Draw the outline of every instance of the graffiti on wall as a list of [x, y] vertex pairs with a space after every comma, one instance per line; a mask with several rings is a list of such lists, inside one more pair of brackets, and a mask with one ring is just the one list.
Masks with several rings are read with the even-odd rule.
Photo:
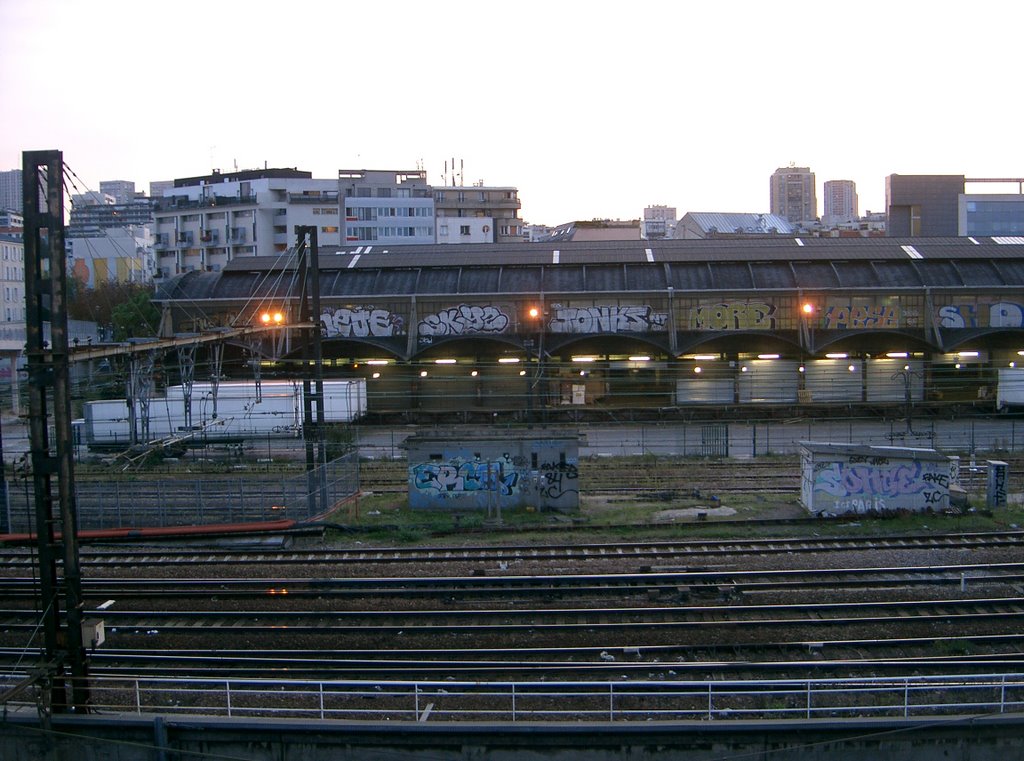
[[901, 508], [936, 509], [945, 507], [948, 500], [950, 477], [948, 464], [941, 462], [917, 462], [901, 461], [891, 462], [887, 457], [866, 457], [850, 456], [847, 462], [818, 462], [813, 465], [813, 487], [816, 507], [820, 502], [819, 493], [830, 498], [836, 511], [859, 513]]
[[854, 305], [845, 304], [829, 306], [823, 317], [823, 327], [827, 329], [862, 329], [869, 328], [880, 329], [900, 327], [900, 310], [899, 306], [879, 305]]
[[326, 337], [358, 338], [395, 336], [404, 334], [404, 322], [401, 316], [384, 309], [369, 307], [347, 308], [325, 309], [320, 317], [322, 334]]
[[1005, 506], [1007, 502], [1007, 487], [1008, 467], [1007, 463], [1000, 461], [988, 461], [987, 506], [991, 508]]
[[689, 326], [690, 330], [737, 330], [744, 329], [767, 330], [774, 329], [776, 324], [775, 315], [776, 305], [759, 302], [739, 301], [741, 302], [728, 302], [690, 308]]
[[479, 306], [462, 304], [424, 317], [418, 324], [418, 333], [423, 336], [457, 336], [482, 333], [493, 334], [505, 332], [510, 322], [508, 316], [496, 306]]
[[415, 489], [431, 493], [431, 497], [455, 497], [470, 492], [494, 492], [503, 496], [510, 496], [519, 489], [520, 475], [508, 454], [503, 459], [497, 462], [469, 461], [458, 459], [445, 463], [430, 462], [418, 464], [410, 468]]
[[539, 480], [539, 494], [543, 499], [552, 500], [557, 500], [568, 494], [578, 494], [578, 469], [575, 464], [567, 462], [547, 462], [540, 465]]
[[[964, 328], [979, 327], [983, 325], [983, 321], [978, 312], [979, 306], [974, 304], [944, 305], [938, 309], [938, 325], [943, 328]], [[1011, 302], [999, 302], [988, 305], [988, 327], [1011, 327], [1015, 328], [1024, 327], [1024, 306]]]
[[549, 323], [549, 330], [554, 333], [565, 333], [580, 334], [605, 332], [609, 333], [628, 332], [651, 332], [664, 330], [668, 322], [668, 314], [656, 312], [651, 306], [632, 306], [554, 307], [552, 317]]

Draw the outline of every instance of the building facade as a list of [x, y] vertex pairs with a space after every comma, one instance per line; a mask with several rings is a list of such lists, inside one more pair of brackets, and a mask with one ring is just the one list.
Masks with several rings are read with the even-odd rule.
[[437, 228], [436, 243], [517, 243], [524, 241], [524, 224], [519, 217], [520, 203], [517, 189], [513, 187], [488, 187], [481, 183], [472, 186], [434, 187], [433, 191]]
[[893, 174], [886, 177], [885, 196], [887, 219], [887, 235], [891, 237], [958, 236], [959, 198], [964, 191], [965, 175], [905, 175]]
[[4, 322], [25, 322], [24, 266], [24, 244], [21, 234], [0, 233], [0, 283], [0, 298], [0, 319]]
[[157, 277], [167, 277], [190, 271], [217, 271], [237, 256], [272, 256], [285, 252], [294, 242], [294, 226], [316, 226], [320, 245], [336, 246], [343, 243], [341, 209], [337, 180], [313, 180], [311, 173], [290, 169], [264, 169], [180, 179], [160, 199], [155, 199], [153, 245], [157, 258]]
[[152, 225], [154, 220], [154, 204], [150, 199], [144, 198], [131, 201], [127, 203], [117, 203], [115, 197], [105, 194], [74, 195], [67, 231], [68, 238], [83, 237], [103, 237], [106, 230], [129, 227], [140, 227]]
[[19, 213], [23, 213], [23, 200], [22, 169], [17, 169], [6, 171], [0, 171], [0, 211], [13, 211]]
[[94, 236], [68, 237], [67, 242], [69, 273], [85, 286], [92, 288], [99, 283], [110, 281], [138, 283], [147, 283], [152, 281], [156, 272], [156, 263], [151, 228], [147, 225], [118, 227], [102, 230], [100, 235]]
[[100, 181], [99, 186], [100, 192], [114, 198], [114, 202], [120, 204], [130, 204], [140, 196], [136, 193], [134, 181], [116, 180]]
[[349, 244], [385, 245], [431, 244], [435, 241], [433, 195], [423, 170], [344, 170], [339, 170], [336, 190], [344, 209], [343, 242]]
[[795, 223], [817, 219], [817, 206], [815, 176], [808, 167], [791, 167], [777, 169], [770, 179], [770, 210], [772, 214], [783, 217], [789, 221]]
[[670, 239], [674, 237], [674, 233], [677, 222], [677, 209], [673, 207], [657, 205], [645, 207], [642, 225], [642, 238], [650, 240]]
[[1016, 194], [961, 194], [958, 199], [958, 229], [961, 236], [1024, 236], [1024, 193]]
[[848, 180], [833, 180], [824, 182], [824, 209], [822, 222], [827, 225], [838, 225], [855, 221], [859, 216], [859, 205], [855, 182]]

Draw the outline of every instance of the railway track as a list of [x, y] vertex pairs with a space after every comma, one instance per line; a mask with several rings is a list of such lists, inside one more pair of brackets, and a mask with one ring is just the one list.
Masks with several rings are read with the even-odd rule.
[[[145, 610], [141, 611], [89, 610], [85, 615], [104, 619], [109, 628], [168, 634], [195, 633], [200, 626], [206, 634], [254, 633], [263, 636], [281, 634], [336, 634], [373, 631], [375, 635], [401, 633], [436, 634], [531, 631], [624, 630], [647, 628], [777, 627], [786, 625], [827, 626], [922, 622], [970, 622], [1024, 619], [1024, 597], [991, 597], [954, 600], [917, 600], [780, 604], [615, 607], [571, 607], [518, 609], [372, 610]], [[39, 625], [34, 611], [0, 608], [0, 631], [31, 631]]]
[[[632, 574], [573, 574], [520, 576], [311, 578], [304, 577], [246, 578], [85, 578], [81, 587], [86, 600], [105, 598], [156, 600], [192, 599], [199, 595], [215, 595], [218, 600], [265, 600], [270, 598], [352, 600], [373, 599], [477, 599], [498, 598], [507, 602], [513, 593], [521, 599], [570, 595], [670, 596], [729, 596], [788, 593], [824, 589], [839, 591], [919, 587], [1000, 584], [1009, 585], [1024, 581], [1024, 563], [989, 563], [966, 565], [935, 565], [915, 567], [777, 570], [689, 570]], [[0, 597], [7, 599], [35, 599], [39, 593], [37, 580], [29, 577], [0, 577]]]
[[[81, 565], [91, 573], [100, 568], [246, 565], [250, 566], [293, 565], [309, 568], [362, 564], [384, 565], [394, 563], [405, 563], [423, 567], [460, 562], [491, 564], [524, 560], [572, 562], [603, 559], [657, 561], [683, 561], [687, 564], [700, 563], [702, 559], [725, 556], [758, 556], [783, 554], [956, 549], [965, 550], [1024, 547], [1024, 530], [992, 532], [853, 537], [806, 537], [750, 539], [653, 541], [504, 546], [402, 547], [370, 547], [288, 550], [249, 550], [235, 551], [187, 549], [103, 550], [84, 547], [81, 553]], [[37, 563], [32, 549], [7, 548], [0, 551], [0, 573], [31, 568]]]

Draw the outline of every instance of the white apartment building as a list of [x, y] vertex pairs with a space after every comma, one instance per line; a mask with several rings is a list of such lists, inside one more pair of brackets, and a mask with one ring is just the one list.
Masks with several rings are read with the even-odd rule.
[[441, 244], [454, 243], [489, 243], [524, 242], [524, 224], [518, 215], [521, 205], [516, 188], [505, 186], [485, 186], [482, 182], [469, 186], [442, 186], [433, 188], [433, 193], [437, 227], [436, 242]]
[[295, 242], [294, 227], [313, 226], [318, 228], [319, 246], [340, 246], [345, 242], [338, 180], [313, 180], [310, 173], [291, 169], [245, 170], [244, 171], [175, 180], [174, 187], [166, 189], [156, 202], [153, 243], [157, 258], [157, 277], [167, 277], [190, 271], [217, 271], [234, 258], [240, 256], [273, 256], [287, 251]]
[[344, 202], [344, 243], [350, 245], [390, 245], [433, 244], [435, 240], [434, 220], [435, 208], [431, 187], [427, 183], [425, 170], [353, 170], [343, 169], [338, 171], [337, 192]]

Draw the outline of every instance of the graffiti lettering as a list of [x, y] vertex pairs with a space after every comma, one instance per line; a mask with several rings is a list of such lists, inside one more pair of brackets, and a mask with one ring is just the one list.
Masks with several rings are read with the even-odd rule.
[[900, 323], [900, 312], [899, 307], [866, 305], [855, 306], [849, 305], [834, 305], [829, 307], [824, 317], [824, 328], [830, 329], [898, 328]]
[[845, 466], [840, 463], [832, 463], [831, 467], [815, 474], [814, 489], [840, 498], [860, 494], [877, 495], [888, 497], [920, 493], [926, 489], [921, 463], [905, 464], [890, 467], [880, 467], [868, 465], [859, 465]]
[[540, 496], [553, 500], [561, 498], [565, 494], [579, 492], [576, 484], [578, 477], [578, 470], [576, 464], [561, 462], [543, 463], [540, 468], [539, 485]]
[[326, 337], [361, 338], [372, 337], [386, 337], [404, 334], [402, 318], [385, 309], [369, 308], [357, 309], [341, 308], [333, 311], [325, 309], [320, 317], [322, 331]]
[[1018, 328], [1024, 326], [1024, 308], [1017, 304], [1008, 302], [1001, 302], [990, 305], [989, 315], [989, 323], [991, 327], [1011, 327]]
[[690, 310], [689, 327], [693, 330], [733, 330], [746, 329], [769, 330], [775, 328], [775, 305], [757, 302], [732, 302], [695, 307]]
[[650, 332], [664, 330], [668, 321], [668, 314], [658, 313], [648, 306], [602, 306], [581, 308], [567, 307], [556, 307], [549, 325], [550, 332], [576, 334], [606, 332], [614, 333], [623, 332]]
[[430, 463], [419, 464], [411, 468], [415, 488], [446, 494], [479, 491], [494, 491], [506, 496], [514, 493], [519, 481], [519, 473], [515, 471], [505, 471], [495, 463], [472, 462], [456, 463]]
[[509, 317], [495, 306], [475, 306], [463, 304], [457, 307], [450, 308], [425, 317], [419, 324], [418, 329], [421, 336], [456, 336], [477, 333], [503, 333], [509, 325]]
[[938, 322], [940, 327], [945, 328], [954, 328], [977, 327], [977, 320], [976, 309], [974, 305], [949, 305], [941, 307], [938, 311]]

